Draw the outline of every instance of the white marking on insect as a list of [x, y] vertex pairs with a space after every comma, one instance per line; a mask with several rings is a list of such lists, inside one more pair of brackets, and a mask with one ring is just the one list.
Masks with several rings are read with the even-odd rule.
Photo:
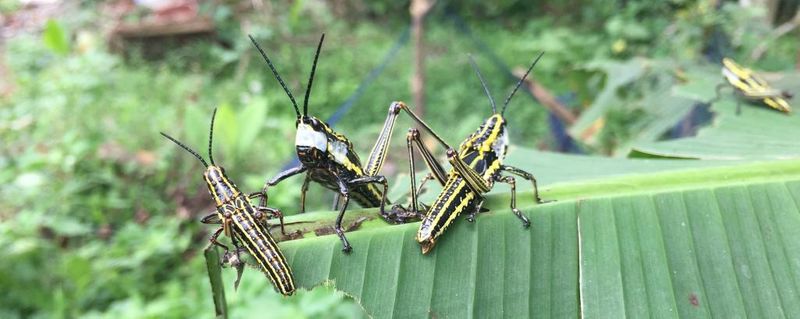
[[492, 145], [493, 150], [498, 157], [498, 161], [503, 161], [506, 154], [507, 147], [509, 142], [509, 138], [506, 131], [504, 129], [497, 138]]
[[324, 152], [327, 150], [327, 138], [325, 134], [321, 132], [316, 131], [310, 126], [302, 123], [298, 125], [295, 143], [297, 147], [300, 146], [312, 147]]
[[335, 141], [330, 144], [330, 151], [337, 163], [344, 164], [347, 160], [348, 148], [346, 144], [340, 141]]

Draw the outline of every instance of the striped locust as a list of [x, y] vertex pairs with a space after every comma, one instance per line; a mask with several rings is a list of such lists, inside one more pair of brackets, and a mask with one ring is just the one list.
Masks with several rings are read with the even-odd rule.
[[445, 172], [427, 147], [421, 142], [419, 129], [410, 128], [407, 137], [407, 143], [411, 181], [411, 211], [401, 212], [409, 215], [420, 214], [414, 164], [414, 148], [420, 153], [430, 172], [419, 185], [420, 189], [428, 180], [436, 179], [444, 188], [424, 215], [416, 237], [424, 254], [430, 252], [437, 240], [459, 215], [466, 212], [469, 222], [474, 221], [475, 214], [480, 212], [484, 199], [483, 195], [490, 191], [496, 182], [509, 184], [511, 191], [510, 208], [527, 229], [530, 225], [530, 221], [516, 206], [516, 184], [515, 175], [531, 182], [533, 186], [534, 196], [537, 203], [544, 203], [539, 194], [536, 180], [533, 175], [521, 169], [503, 164], [509, 143], [506, 120], [504, 113], [510, 101], [528, 75], [541, 57], [543, 52], [535, 60], [510, 94], [505, 100], [502, 110], [498, 112], [495, 102], [475, 62], [470, 58], [470, 62], [475, 71], [492, 106], [492, 115], [483, 122], [478, 129], [464, 140], [457, 150], [450, 146], [402, 102], [393, 103], [380, 136], [384, 139], [389, 139], [398, 114], [403, 110], [442, 145], [446, 150], [447, 159], [451, 166], [450, 172]]
[[[283, 233], [283, 217], [279, 210], [261, 206], [253, 206], [250, 201], [251, 197], [261, 197], [261, 192], [250, 195], [244, 195], [227, 176], [224, 169], [213, 162], [212, 149], [214, 119], [216, 112], [215, 108], [210, 127], [208, 153], [210, 165], [196, 152], [174, 138], [162, 132], [162, 135], [196, 157], [206, 168], [203, 176], [209, 192], [216, 204], [216, 210], [202, 219], [202, 223], [223, 225], [210, 237], [210, 242], [223, 248], [225, 252], [226, 259], [233, 260], [233, 264], [239, 269], [239, 278], [242, 270], [239, 256], [239, 251], [247, 251], [257, 263], [258, 268], [266, 274], [278, 292], [284, 295], [291, 295], [295, 290], [294, 278], [287, 262], [265, 224], [268, 216], [279, 217]], [[231, 238], [234, 248], [233, 254], [227, 246], [219, 242], [218, 238], [222, 233]], [[235, 282], [238, 287], [239, 279]]]
[[[737, 94], [746, 100], [751, 102], [762, 103], [773, 109], [786, 113], [791, 113], [791, 108], [786, 99], [790, 99], [793, 94], [773, 88], [762, 78], [751, 70], [741, 66], [729, 58], [723, 58], [722, 74], [726, 80], [734, 89]], [[741, 114], [741, 104], [737, 101], [736, 115]], [[719, 90], [725, 85], [723, 84], [717, 87], [717, 96], [714, 100], [719, 99]]]
[[351, 198], [364, 208], [380, 207], [380, 214], [387, 221], [393, 223], [403, 223], [417, 216], [403, 214], [403, 210], [385, 210], [385, 206], [388, 202], [386, 196], [388, 185], [385, 177], [378, 174], [384, 162], [388, 139], [379, 139], [368, 158], [366, 166], [362, 166], [360, 158], [354, 150], [352, 142], [343, 135], [333, 130], [327, 123], [316, 117], [308, 114], [308, 103], [318, 59], [324, 38], [323, 33], [316, 50], [303, 103], [302, 114], [295, 99], [268, 56], [251, 35], [251, 41], [260, 53], [271, 71], [289, 98], [296, 113], [296, 126], [295, 147], [300, 165], [279, 173], [274, 178], [267, 180], [262, 190], [262, 204], [266, 204], [268, 188], [276, 185], [288, 178], [305, 172], [305, 176], [301, 191], [300, 212], [304, 212], [306, 195], [310, 181], [315, 182], [337, 193], [334, 208], [339, 210], [334, 229], [343, 245], [343, 251], [348, 254], [353, 249], [344, 234], [341, 223]]

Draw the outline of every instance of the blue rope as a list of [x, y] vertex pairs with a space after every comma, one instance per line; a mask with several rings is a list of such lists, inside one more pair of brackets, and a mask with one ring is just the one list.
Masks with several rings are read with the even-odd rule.
[[[455, 10], [448, 6], [445, 9], [445, 16], [453, 21], [457, 30], [471, 40], [476, 47], [500, 70], [506, 75], [506, 77], [515, 82], [519, 80], [513, 73], [510, 67], [484, 42], [477, 38], [466, 23]], [[526, 85], [522, 85], [521, 89], [529, 94], [527, 95], [532, 98], [537, 103], [541, 104]]]
[[[476, 37], [467, 24], [452, 8], [448, 7], [445, 10], [445, 16], [450, 19], [454, 23], [457, 30], [471, 40], [481, 53], [488, 57], [493, 64], [511, 80], [515, 82], [519, 80], [513, 73], [511, 69], [487, 44]], [[555, 141], [557, 149], [562, 152], [575, 153], [583, 153], [581, 149], [569, 135], [566, 131], [565, 125], [552, 113], [548, 111], [548, 121], [551, 133]], [[528, 86], [522, 86], [522, 88], [532, 100], [540, 104], [541, 103], [530, 90]], [[557, 98], [562, 102], [569, 97], [562, 96]]]
[[342, 103], [332, 115], [328, 118], [327, 123], [333, 126], [349, 111], [357, 100], [362, 97], [366, 89], [386, 68], [404, 45], [408, 42], [410, 35], [410, 26], [407, 26], [403, 32], [399, 35], [394, 44], [383, 58], [380, 64], [373, 68], [347, 100]]

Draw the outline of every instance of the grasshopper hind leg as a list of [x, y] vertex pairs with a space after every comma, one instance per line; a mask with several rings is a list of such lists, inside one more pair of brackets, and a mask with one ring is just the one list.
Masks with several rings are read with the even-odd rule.
[[[406, 209], [400, 205], [395, 205], [392, 209], [392, 216], [383, 218], [390, 222], [401, 223], [407, 222], [411, 219], [423, 219], [429, 209], [425, 205], [419, 202], [418, 198], [424, 191], [424, 187], [427, 182], [436, 179], [441, 185], [445, 185], [445, 175], [444, 170], [441, 165], [436, 160], [431, 151], [421, 142], [419, 129], [414, 128], [410, 128], [406, 138], [408, 157], [409, 173], [411, 178], [410, 183], [410, 203]], [[418, 187], [416, 184], [415, 154], [415, 145], [430, 171], [423, 179]]]

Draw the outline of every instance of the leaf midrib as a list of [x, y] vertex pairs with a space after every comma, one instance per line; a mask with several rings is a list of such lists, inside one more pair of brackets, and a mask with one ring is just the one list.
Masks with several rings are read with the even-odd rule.
[[[562, 201], [579, 200], [601, 197], [613, 198], [647, 193], [729, 186], [763, 182], [779, 182], [800, 179], [800, 159], [753, 162], [729, 166], [708, 168], [694, 168], [682, 170], [673, 170], [654, 173], [639, 173], [616, 177], [589, 179], [584, 181], [557, 183], [546, 185], [540, 185], [540, 194], [543, 199]], [[302, 228], [308, 229], [320, 225], [332, 225], [336, 215], [333, 211], [319, 211], [287, 216], [287, 233]], [[348, 210], [343, 225], [362, 217], [371, 219], [362, 224], [360, 229], [368, 229], [378, 227], [397, 227], [402, 225], [390, 225], [377, 218], [377, 209]], [[506, 211], [511, 196], [506, 186], [499, 186], [486, 195], [485, 207], [491, 210]], [[533, 196], [526, 196], [532, 187], [521, 183], [518, 188], [517, 205], [523, 207], [534, 205]], [[316, 236], [312, 233], [306, 233], [305, 238]]]

